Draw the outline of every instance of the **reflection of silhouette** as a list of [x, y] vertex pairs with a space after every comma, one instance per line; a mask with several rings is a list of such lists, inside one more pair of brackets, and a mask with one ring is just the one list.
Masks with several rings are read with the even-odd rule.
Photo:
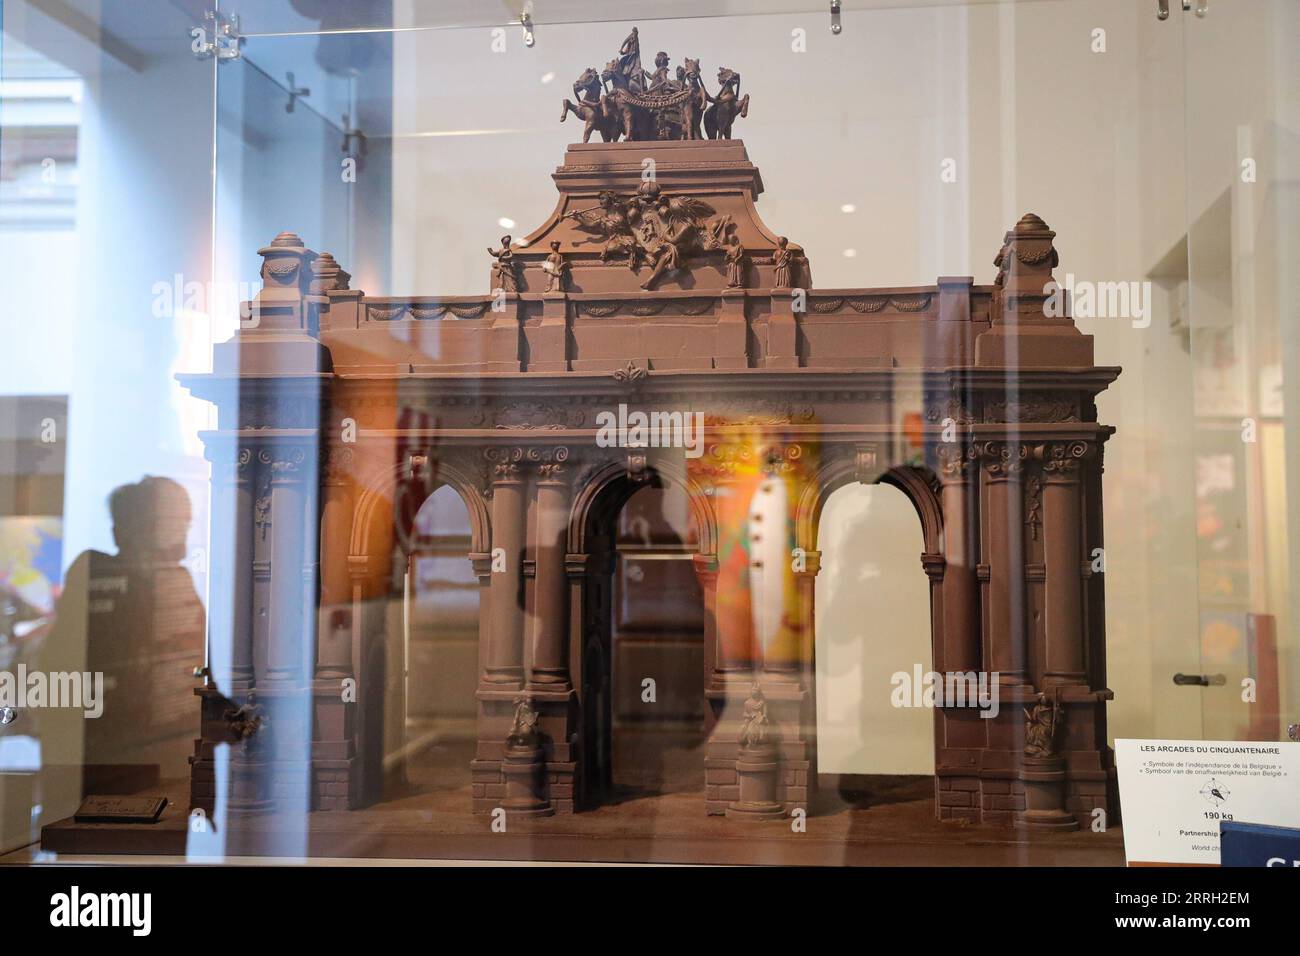
[[84, 671], [104, 674], [103, 716], [84, 722], [85, 792], [112, 792], [149, 785], [152, 777], [184, 777], [193, 734], [193, 667], [203, 664], [205, 615], [189, 571], [182, 566], [191, 514], [189, 497], [183, 487], [170, 479], [148, 476], [137, 483], [118, 487], [109, 498], [117, 555], [93, 551], [82, 553], [69, 569], [67, 585], [57, 607], [52, 658], [47, 667], [63, 671], [70, 651], [84, 645]]

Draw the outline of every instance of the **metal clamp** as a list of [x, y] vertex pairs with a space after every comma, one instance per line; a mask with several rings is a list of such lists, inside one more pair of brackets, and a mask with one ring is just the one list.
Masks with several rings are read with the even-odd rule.
[[295, 82], [295, 74], [291, 71], [286, 73], [288, 99], [285, 106], [286, 113], [293, 113], [298, 99], [310, 96], [311, 92], [310, 88], [302, 87], [298, 87]]
[[220, 62], [240, 58], [243, 38], [239, 33], [239, 19], [237, 14], [225, 14], [210, 10], [204, 12], [204, 25], [192, 28], [189, 32], [191, 39], [191, 50], [197, 59], [210, 59], [214, 57]]
[[841, 0], [831, 0], [830, 5], [830, 13], [831, 19], [830, 32], [834, 35], [838, 35], [842, 32], [841, 13]]
[[523, 37], [525, 46], [532, 48], [535, 44], [534, 26], [530, 11], [525, 10], [521, 17], [521, 24], [523, 28]]
[[343, 138], [341, 144], [341, 150], [344, 156], [357, 160], [363, 158], [366, 154], [367, 137], [361, 129], [352, 125], [350, 113], [344, 113], [342, 117], [342, 130]]
[[[1157, 0], [1157, 18], [1162, 21], [1167, 20], [1170, 14], [1169, 0]], [[1209, 6], [1209, 0], [1196, 0], [1195, 13], [1197, 17], [1203, 18], [1208, 14]], [[1192, 0], [1181, 0], [1181, 5], [1184, 12], [1193, 11], [1193, 6]]]

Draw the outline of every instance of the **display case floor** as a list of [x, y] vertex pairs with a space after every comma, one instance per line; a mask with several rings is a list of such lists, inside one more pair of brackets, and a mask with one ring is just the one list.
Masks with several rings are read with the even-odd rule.
[[[307, 813], [304, 829], [301, 814], [270, 814], [233, 821], [221, 842], [225, 857], [471, 860], [707, 864], [1014, 866], [1124, 866], [1122, 835], [1117, 827], [1105, 832], [1038, 832], [939, 821], [934, 818], [932, 784], [925, 778], [874, 778], [848, 802], [836, 793], [824, 793], [808, 817], [806, 832], [795, 832], [789, 820], [754, 823], [704, 815], [700, 793], [674, 792], [652, 795], [630, 788], [617, 789], [608, 803], [577, 814], [507, 821], [506, 832], [493, 832], [491, 816], [470, 814], [470, 786], [404, 793], [361, 810]], [[172, 801], [158, 824], [79, 824], [69, 819], [44, 827], [40, 849], [44, 858], [72, 855], [186, 855], [188, 828], [184, 781], [168, 790]], [[191, 853], [190, 860], [212, 859]]]

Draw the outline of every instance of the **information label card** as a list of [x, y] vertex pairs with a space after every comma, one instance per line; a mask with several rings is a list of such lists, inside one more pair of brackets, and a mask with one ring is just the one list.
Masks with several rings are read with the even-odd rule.
[[1115, 745], [1125, 849], [1129, 865], [1152, 864], [1220, 864], [1220, 822], [1227, 821], [1300, 827], [1300, 743], [1117, 739]]

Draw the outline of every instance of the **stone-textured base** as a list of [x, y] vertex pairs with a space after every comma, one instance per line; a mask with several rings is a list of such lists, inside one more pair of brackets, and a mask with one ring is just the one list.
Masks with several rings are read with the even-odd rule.
[[[473, 760], [471, 764], [471, 775], [472, 811], [477, 814], [489, 814], [494, 810], [503, 806], [506, 798], [506, 784], [502, 773], [500, 760]], [[572, 762], [559, 762], [549, 761], [545, 764], [544, 775], [550, 813], [559, 814], [574, 814], [577, 810], [574, 797], [576, 786], [576, 764]]]
[[[936, 777], [936, 815], [941, 820], [964, 821], [1005, 826], [1031, 826], [1035, 828], [1066, 829], [1091, 828], [1094, 821], [1094, 810], [1101, 809], [1109, 815], [1115, 803], [1111, 798], [1114, 787], [1114, 773], [1110, 771], [1109, 776], [1103, 772], [1101, 779], [1067, 778], [1065, 782], [1065, 810], [1050, 817], [1028, 809], [1024, 781], [1007, 777], [981, 779], [977, 776], [963, 775], [944, 775]], [[1108, 818], [1107, 824], [1112, 825], [1118, 822], [1117, 815]], [[1049, 821], [1069, 821], [1057, 826]]]
[[[784, 816], [798, 810], [807, 812], [814, 785], [813, 741], [801, 738], [805, 729], [813, 725], [810, 715], [811, 697], [796, 681], [763, 680], [763, 687], [772, 721], [781, 733], [775, 744], [775, 791], [771, 797]], [[707, 694], [716, 717], [705, 749], [705, 808], [708, 815], [729, 815], [729, 807], [742, 802], [741, 777], [736, 762], [742, 757], [738, 740], [744, 703], [752, 685], [747, 679], [730, 685], [711, 689]]]
[[312, 760], [311, 805], [313, 810], [350, 810], [360, 805], [360, 779], [356, 769], [356, 758], [335, 761]]

